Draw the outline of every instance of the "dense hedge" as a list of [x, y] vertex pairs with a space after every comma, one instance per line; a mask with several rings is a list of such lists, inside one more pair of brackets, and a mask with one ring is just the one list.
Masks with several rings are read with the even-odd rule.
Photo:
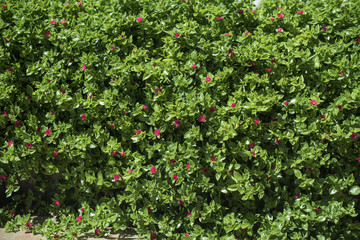
[[[82, 2], [7, 0], [0, 9], [0, 80], [0, 133], [1, 151], [0, 155], [1, 195], [0, 221], [8, 230], [29, 229], [50, 239], [59, 237], [66, 239], [88, 232], [100, 236], [107, 235], [107, 227], [112, 226], [115, 230], [133, 228], [142, 236], [153, 239], [243, 239], [357, 239], [360, 234], [359, 208], [360, 180], [359, 172], [360, 92], [359, 80], [360, 42], [360, 6], [357, 0], [340, 1], [336, 0], [266, 0], [257, 10], [248, 2], [240, 0], [227, 1], [181, 0], [154, 1], [144, 0], [89, 0]], [[44, 215], [49, 217], [41, 226], [28, 219], [34, 215]]]

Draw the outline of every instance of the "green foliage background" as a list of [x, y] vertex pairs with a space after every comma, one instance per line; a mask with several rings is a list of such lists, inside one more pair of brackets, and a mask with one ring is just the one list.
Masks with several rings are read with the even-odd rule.
[[[66, 239], [101, 228], [100, 236], [107, 234], [106, 227], [111, 226], [116, 230], [132, 228], [148, 239], [155, 232], [157, 239], [236, 239], [355, 239], [360, 235], [359, 208], [359, 140], [354, 133], [360, 133], [359, 102], [360, 6], [356, 0], [342, 1], [267, 0], [255, 11], [249, 1], [209, 1], [89, 0], [81, 3], [57, 1], [39, 1], [9, 0], [0, 9], [0, 105], [3, 113], [0, 117], [0, 176], [1, 196], [0, 221], [9, 230], [23, 229], [32, 214], [52, 216], [42, 225], [33, 226], [29, 229], [50, 239], [58, 235]], [[21, 190], [27, 184], [34, 187], [27, 193]], [[199, 115], [206, 116], [205, 122], [199, 122]], [[181, 125], [177, 127], [173, 122], [181, 119]], [[52, 131], [50, 136], [44, 135], [47, 128]], [[155, 129], [160, 129], [160, 137], [154, 134]], [[150, 172], [150, 167], [156, 167], [156, 174]], [[114, 181], [114, 174], [119, 174], [119, 180]], [[60, 200], [60, 206], [55, 206], [55, 200]], [[33, 144], [31, 148], [26, 148], [25, 143]], [[82, 221], [75, 220], [82, 215]]]

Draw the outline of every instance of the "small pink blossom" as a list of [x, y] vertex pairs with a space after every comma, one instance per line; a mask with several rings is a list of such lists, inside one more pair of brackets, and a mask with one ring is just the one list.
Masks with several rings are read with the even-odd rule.
[[342, 72], [340, 72], [339, 75], [344, 76], [344, 73]]
[[360, 157], [357, 158], [357, 159], [360, 164]]
[[238, 10], [237, 14], [238, 13], [239, 14], [243, 14], [243, 10]]
[[231, 107], [234, 108], [236, 105], [236, 103], [232, 103]]
[[48, 36], [51, 34], [48, 32], [46, 32], [45, 35]]
[[25, 226], [28, 228], [30, 228], [32, 226], [31, 222], [28, 221]]
[[286, 106], [288, 106], [289, 102], [287, 101], [283, 104]]
[[53, 24], [57, 23], [57, 20], [53, 20], [52, 19], [51, 24]]
[[58, 152], [54, 152], [53, 155], [54, 158], [57, 158], [59, 154]]
[[317, 105], [317, 101], [315, 100], [311, 100], [311, 102], [309, 102], [313, 105]]
[[114, 124], [110, 124], [110, 128], [114, 128]]
[[8, 143], [8, 146], [12, 146], [13, 142], [11, 139]]
[[187, 234], [184, 234], [185, 237], [189, 237], [190, 235], [186, 233]]
[[252, 152], [252, 155], [255, 156], [257, 154], [254, 152]]
[[150, 237], [152, 238], [150, 239], [156, 239], [156, 233], [151, 233]]
[[342, 110], [343, 109], [341, 105], [339, 105], [336, 107], [340, 110]]
[[5, 42], [8, 43], [9, 43], [9, 41], [6, 37], [5, 39]]
[[85, 114], [80, 117], [84, 120], [86, 119], [86, 114]]
[[190, 218], [188, 217], [192, 216], [192, 213], [191, 212], [187, 214], [187, 218]]
[[115, 48], [115, 46], [111, 46], [111, 49], [114, 50]]
[[140, 22], [144, 19], [142, 17], [138, 17], [136, 21], [139, 22]]
[[173, 180], [177, 180], [178, 179], [177, 175], [173, 175]]
[[254, 120], [255, 125], [256, 124], [259, 124], [261, 122], [258, 120]]
[[211, 81], [211, 77], [207, 76], [206, 78], [206, 82], [210, 82]]
[[45, 135], [50, 136], [50, 133], [53, 132], [49, 129], [48, 128], [45, 132]]
[[281, 32], [282, 30], [282, 28], [280, 28], [276, 29], [277, 32]]
[[357, 133], [353, 133], [351, 136], [351, 138], [355, 140], [357, 137]]
[[298, 14], [301, 15], [304, 13], [301, 9], [299, 12], [298, 10]]
[[276, 140], [276, 144], [279, 145], [281, 144], [281, 141], [280, 140]]
[[5, 117], [8, 117], [8, 112], [5, 110], [3, 113]]
[[151, 206], [148, 206], [147, 208], [148, 212], [152, 212]]
[[255, 14], [256, 9], [254, 9], [256, 8], [252, 9], [252, 13]]
[[132, 174], [133, 173], [133, 169], [129, 169], [128, 172], [129, 170]]
[[326, 116], [325, 115], [321, 115], [321, 119], [325, 119]]
[[155, 135], [158, 136], [160, 135], [160, 130], [158, 129], [157, 128], [154, 132]]
[[84, 65], [82, 66], [83, 70], [86, 70], [88, 68], [86, 67], [88, 66]]
[[137, 130], [136, 133], [137, 134], [141, 134], [141, 130]]
[[184, 204], [184, 201], [180, 200], [177, 202], [181, 205]]
[[272, 21], [274, 21], [276, 19], [272, 17], [272, 18], [269, 19]]
[[269, 74], [271, 72], [271, 68], [267, 68], [266, 70]]
[[284, 14], [281, 13], [279, 14], [278, 15], [279, 18], [284, 18]]
[[63, 5], [66, 7], [67, 7], [71, 6], [68, 4]]
[[299, 198], [299, 193], [296, 193], [296, 198]]
[[94, 98], [93, 97], [93, 92], [90, 96], [90, 99]]
[[180, 36], [180, 33], [176, 33], [175, 36], [178, 37]]
[[32, 146], [33, 145], [29, 143], [25, 143], [25, 145], [29, 150]]
[[310, 172], [314, 171], [310, 168], [307, 170]]
[[319, 211], [319, 208], [317, 208], [313, 209], [317, 212]]
[[151, 167], [150, 172], [154, 174], [155, 172], [156, 174], [156, 168], [155, 167]]
[[252, 61], [249, 63], [253, 66], [255, 66], [255, 62], [253, 61]]
[[80, 7], [82, 4], [82, 2], [77, 2], [77, 3]]
[[126, 153], [123, 151], [124, 152], [120, 153], [120, 157], [123, 158], [125, 157]]
[[143, 106], [142, 109], [143, 110], [147, 110], [149, 108], [147, 106]]
[[56, 206], [59, 206], [60, 205], [60, 201], [58, 200], [56, 200], [55, 203]]
[[15, 124], [16, 128], [17, 127], [21, 126], [21, 121], [16, 121]]
[[176, 160], [175, 162], [175, 159], [170, 159], [170, 164], [175, 164]]
[[158, 94], [162, 89], [161, 88], [157, 88], [156, 90], [155, 88], [155, 93]]
[[356, 41], [359, 42], [360, 42], [360, 37], [356, 38]]
[[176, 126], [180, 126], [181, 122], [178, 118], [177, 120], [174, 121], [174, 125]]
[[[186, 166], [189, 170], [190, 168], [190, 164], [188, 162]], [[360, 158], [360, 157], [359, 156], [359, 158]]]
[[62, 20], [61, 19], [60, 24], [67, 23], [67, 21], [66, 20]]
[[204, 168], [203, 171], [204, 173], [208, 173], [208, 169], [206, 168]]
[[328, 27], [326, 26], [322, 28], [322, 31], [326, 31]]
[[214, 112], [215, 110], [215, 108], [214, 107], [210, 107], [209, 110], [210, 112]]
[[228, 54], [227, 56], [231, 58], [232, 58], [233, 54], [233, 49], [229, 49]]
[[101, 232], [100, 228], [96, 229], [95, 230], [95, 235], [99, 235], [100, 231]]
[[216, 160], [217, 159], [213, 156], [211, 160], [211, 161], [215, 162]]
[[229, 33], [225, 33], [224, 36], [229, 36]]
[[119, 180], [119, 175], [117, 174], [114, 175], [114, 179], [115, 181]]
[[118, 152], [116, 149], [113, 153], [112, 151], [113, 156], [115, 156], [119, 153]]
[[80, 217], [77, 217], [77, 222], [80, 222], [82, 220], [82, 216], [78, 216]]
[[220, 16], [215, 19], [218, 21], [220, 21], [224, 19], [222, 18], [224, 17]]
[[245, 35], [248, 36], [249, 34], [249, 32], [245, 32]]
[[197, 66], [198, 65], [194, 64], [192, 66], [193, 69], [197, 68]]
[[83, 212], [84, 212], [84, 208], [81, 208], [80, 211]]
[[199, 121], [202, 122], [206, 121], [205, 120], [205, 116], [204, 115], [200, 115], [199, 117]]
[[13, 218], [15, 215], [15, 213], [14, 212], [10, 212], [10, 214]]

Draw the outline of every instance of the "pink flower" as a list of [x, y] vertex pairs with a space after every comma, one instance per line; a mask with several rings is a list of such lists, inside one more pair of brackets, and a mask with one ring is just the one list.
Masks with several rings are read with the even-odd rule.
[[90, 99], [94, 98], [93, 97], [93, 92], [90, 96]]
[[190, 164], [188, 162], [186, 166], [189, 170], [190, 168]]
[[202, 122], [206, 121], [205, 120], [205, 116], [204, 115], [200, 115], [199, 117], [199, 121]]
[[360, 42], [360, 37], [356, 38], [356, 41], [359, 42]]
[[281, 141], [280, 140], [276, 140], [276, 144], [279, 145], [281, 144]]
[[248, 146], [249, 149], [253, 149], [255, 146], [255, 144], [254, 143], [250, 143]]
[[191, 235], [187, 234], [184, 234], [185, 237], [189, 237]]
[[114, 179], [115, 181], [119, 180], [119, 175], [117, 174], [114, 175]]
[[353, 133], [351, 136], [351, 138], [355, 140], [357, 137], [357, 133]]
[[311, 100], [311, 104], [313, 105], [317, 105], [317, 101], [315, 100]]
[[16, 121], [15, 124], [16, 127], [19, 127], [21, 125], [21, 121]]
[[175, 120], [174, 123], [175, 126], [180, 126], [181, 122], [180, 120]]
[[155, 172], [156, 174], [156, 168], [155, 167], [151, 167], [150, 172], [154, 174]]
[[84, 212], [84, 208], [81, 208], [80, 211], [83, 212]]
[[184, 201], [180, 200], [177, 202], [181, 205], [184, 204]]
[[175, 159], [170, 159], [170, 163], [173, 164], [175, 164], [176, 160], [175, 162]]
[[301, 10], [297, 12], [299, 13], [297, 14], [302, 15], [303, 13], [303, 11]]
[[77, 2], [77, 3], [80, 7], [82, 4], [82, 2]]
[[211, 77], [207, 76], [206, 79], [207, 82], [210, 82], [211, 81]]
[[158, 136], [160, 135], [160, 130], [158, 129], [157, 128], [154, 132], [155, 135]]
[[8, 146], [12, 146], [13, 142], [11, 139], [8, 143]]
[[25, 145], [29, 150], [32, 146], [32, 144], [26, 143], [25, 142]]
[[82, 220], [82, 216], [78, 216], [80, 217], [77, 217], [77, 222], [80, 222]]
[[173, 175], [173, 180], [177, 180], [178, 179], [177, 175]]
[[141, 134], [141, 130], [137, 130], [136, 133], [137, 134]]
[[73, 236], [76, 237], [77, 237], [77, 233], [73, 233]]
[[84, 120], [86, 119], [86, 114], [85, 114], [80, 117]]
[[299, 198], [299, 193], [296, 193], [296, 198]]
[[208, 169], [206, 168], [204, 168], [203, 171], [204, 173], [208, 173]]
[[175, 36], [178, 37], [180, 36], [180, 33], [176, 33]]
[[212, 162], [216, 161], [216, 158], [213, 156], [211, 160], [212, 161], [214, 161]]
[[317, 208], [313, 209], [317, 212], [319, 211], [319, 208]]
[[152, 212], [151, 206], [148, 206], [147, 208], [148, 212]]
[[8, 112], [5, 110], [3, 113], [5, 117], [8, 117]]
[[357, 159], [360, 164], [360, 157], [357, 158]]
[[252, 9], [252, 13], [255, 14], [256, 9], [254, 9], [256, 8]]
[[232, 103], [231, 107], [234, 108], [236, 105], [236, 103]]
[[132, 174], [133, 173], [133, 169], [129, 169], [128, 172], [129, 170]]
[[321, 115], [321, 119], [325, 119], [326, 116], [325, 115]]
[[258, 120], [254, 120], [255, 125], [256, 124], [259, 124], [261, 122]]
[[280, 28], [276, 29], [277, 32], [281, 32], [282, 30], [282, 28]]
[[310, 172], [314, 171], [310, 168], [307, 170]]
[[220, 21], [224, 19], [222, 18], [224, 17], [220, 16], [215, 19], [218, 21]]
[[326, 31], [328, 27], [326, 26], [322, 28], [322, 31]]
[[54, 216], [56, 216], [56, 213], [51, 214]]
[[122, 158], [126, 156], [124, 155], [127, 153], [123, 152], [120, 154], [121, 159]]
[[32, 224], [30, 224], [32, 223], [28, 221], [26, 224], [26, 227], [29, 228], [30, 228]]
[[157, 88], [156, 90], [155, 88], [155, 93], [158, 94], [158, 92], [162, 90], [161, 88]]
[[269, 74], [271, 72], [271, 68], [267, 68], [266, 70]]
[[249, 34], [249, 32], [245, 32], [245, 35], [248, 36]]
[[192, 217], [192, 213], [191, 212], [187, 214], [188, 219], [191, 215]]
[[15, 215], [15, 213], [14, 212], [10, 212], [10, 214], [13, 218]]
[[68, 23], [67, 22], [66, 20], [62, 20], [61, 19], [60, 24], [64, 23]]
[[136, 18], [138, 19], [135, 21], [140, 22], [144, 19], [142, 17], [138, 17], [140, 18]]
[[143, 106], [142, 109], [143, 110], [147, 110], [149, 108], [147, 106]]
[[238, 10], [237, 14], [238, 13], [239, 14], [243, 14], [243, 10]]
[[255, 156], [257, 154], [254, 152], [252, 152], [252, 155]]
[[45, 135], [51, 136], [50, 135], [51, 132], [53, 132], [49, 129], [45, 131]]
[[231, 58], [233, 55], [233, 49], [229, 49], [228, 55], [227, 56]]
[[156, 234], [155, 233], [151, 233], [150, 237], [152, 238], [150, 239], [156, 239]]
[[110, 124], [110, 127], [113, 128], [114, 128], [114, 124]]
[[59, 239], [60, 238], [59, 235], [55, 235], [54, 237], [55, 239]]
[[99, 228], [95, 230], [95, 235], [99, 235], [100, 231], [101, 232], [100, 228]]
[[59, 154], [58, 152], [54, 152], [53, 155], [54, 158], [57, 158]]
[[229, 36], [229, 33], [225, 33], [224, 36]]
[[337, 106], [339, 110], [342, 110], [343, 109], [341, 105], [339, 105]]
[[63, 95], [66, 93], [66, 90], [64, 89], [59, 90], [61, 91]]
[[286, 107], [287, 105], [288, 107], [289, 102], [287, 101], [284, 103]]
[[214, 112], [215, 110], [215, 108], [214, 107], [210, 107], [209, 110], [210, 112]]
[[60, 205], [60, 201], [58, 200], [56, 200], [55, 203], [56, 206], [59, 206]]
[[115, 156], [118, 154], [118, 151], [116, 150], [112, 153], [114, 157]]
[[88, 68], [86, 67], [88, 66], [84, 65], [82, 66], [83, 70], [86, 70]]
[[272, 17], [272, 18], [269, 19], [272, 21], [274, 21], [276, 19]]
[[53, 24], [57, 23], [57, 20], [53, 20], [52, 19], [51, 24]]
[[197, 68], [196, 64], [193, 64], [192, 67], [193, 69]]
[[68, 7], [69, 7], [69, 4], [66, 4], [63, 6]]
[[284, 14], [281, 13], [279, 14], [278, 15], [279, 18], [284, 18]]
[[344, 73], [342, 72], [338, 73], [342, 76], [344, 76]]
[[5, 42], [8, 43], [10, 41], [6, 38], [5, 37]]
[[111, 49], [114, 50], [116, 48], [113, 46], [111, 46]]

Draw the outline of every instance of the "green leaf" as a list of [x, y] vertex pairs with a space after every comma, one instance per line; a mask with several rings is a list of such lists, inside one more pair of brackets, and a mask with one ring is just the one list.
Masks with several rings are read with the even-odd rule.
[[350, 191], [350, 194], [355, 195], [359, 195], [360, 193], [360, 187], [358, 186], [354, 186], [350, 189], [349, 193]]

